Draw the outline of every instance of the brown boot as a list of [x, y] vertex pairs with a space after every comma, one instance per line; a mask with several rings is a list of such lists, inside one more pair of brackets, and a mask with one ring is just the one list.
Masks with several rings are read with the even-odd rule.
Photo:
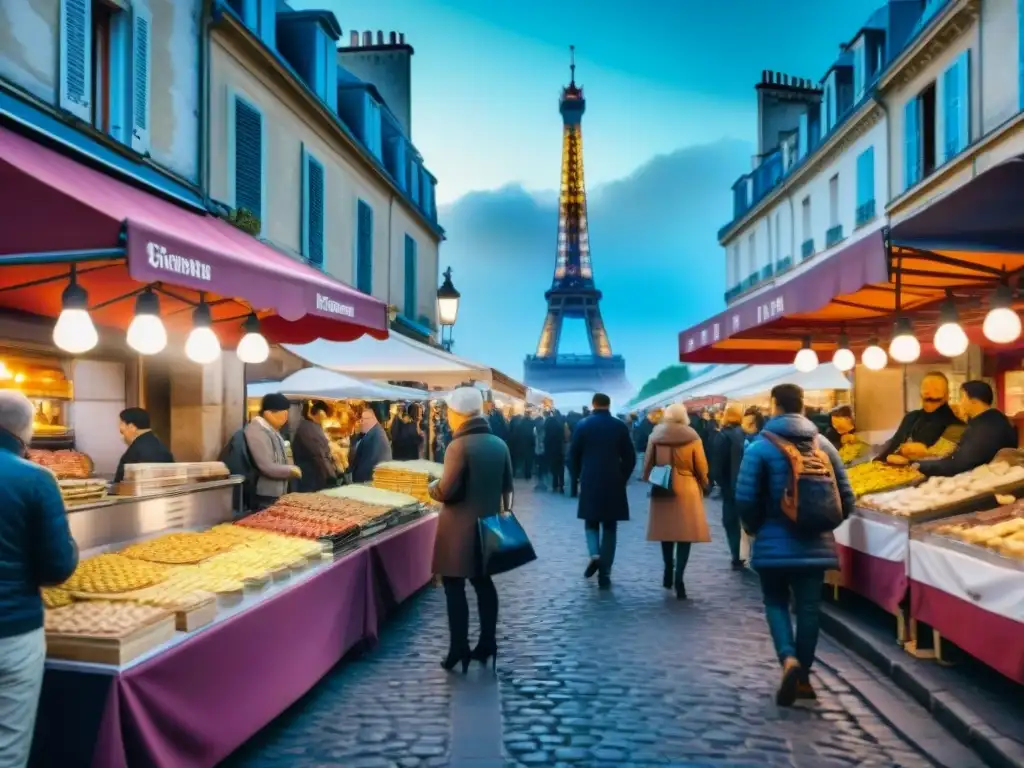
[[789, 707], [793, 705], [797, 697], [797, 689], [801, 675], [801, 667], [798, 661], [792, 657], [788, 657], [783, 663], [782, 677], [780, 683], [776, 696], [776, 702], [778, 706]]
[[814, 688], [807, 677], [804, 677], [797, 681], [796, 692], [796, 699], [806, 701], [817, 700], [818, 697]]

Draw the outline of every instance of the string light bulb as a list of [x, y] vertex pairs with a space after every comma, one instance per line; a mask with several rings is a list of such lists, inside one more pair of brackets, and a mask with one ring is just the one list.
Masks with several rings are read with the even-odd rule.
[[136, 299], [135, 314], [127, 330], [126, 341], [129, 346], [141, 354], [146, 355], [151, 355], [159, 353], [166, 347], [168, 339], [166, 329], [160, 317], [159, 297], [148, 287]]
[[811, 346], [811, 341], [810, 337], [804, 337], [802, 348], [797, 353], [794, 359], [794, 365], [797, 371], [804, 373], [808, 373], [818, 368], [819, 362], [817, 354]]
[[885, 368], [888, 361], [888, 356], [886, 352], [880, 345], [877, 338], [873, 338], [869, 343], [869, 345], [862, 353], [861, 359], [864, 366], [870, 370], [877, 371]]
[[255, 313], [251, 313], [243, 325], [245, 333], [237, 345], [236, 353], [240, 361], [247, 364], [258, 364], [267, 360], [270, 352], [269, 346], [265, 338], [261, 333], [259, 319]]
[[98, 343], [98, 333], [88, 312], [88, 294], [77, 282], [75, 269], [72, 265], [69, 284], [62, 293], [62, 310], [53, 329], [53, 341], [57, 347], [71, 354], [82, 354], [94, 348]]
[[965, 352], [969, 344], [968, 338], [960, 323], [954, 300], [949, 293], [940, 310], [939, 319], [939, 326], [935, 334], [933, 342], [936, 350], [945, 357], [957, 357]]
[[188, 337], [185, 347], [185, 354], [192, 361], [203, 365], [212, 363], [219, 359], [221, 352], [220, 342], [212, 329], [212, 317], [209, 307], [202, 298], [193, 313], [193, 328]]
[[849, 340], [846, 333], [841, 333], [839, 339], [837, 348], [832, 357], [832, 361], [837, 370], [844, 373], [854, 368], [856, 364], [856, 357], [849, 347]]
[[909, 318], [901, 317], [895, 322], [893, 337], [889, 347], [889, 355], [898, 363], [907, 364], [915, 362], [920, 357], [920, 343], [914, 335], [912, 325]]
[[1013, 293], [1009, 285], [1003, 283], [997, 287], [990, 301], [990, 309], [984, 320], [982, 330], [985, 337], [992, 342], [999, 344], [1008, 344], [1014, 342], [1022, 335], [1022, 325], [1020, 317], [1013, 308]]

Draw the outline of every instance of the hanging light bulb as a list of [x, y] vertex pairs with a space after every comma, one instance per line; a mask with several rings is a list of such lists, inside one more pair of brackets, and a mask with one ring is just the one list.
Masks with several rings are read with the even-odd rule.
[[255, 313], [251, 313], [243, 325], [245, 333], [237, 345], [236, 353], [241, 362], [249, 364], [258, 364], [266, 361], [270, 354], [269, 346], [265, 338], [260, 332], [259, 320]]
[[901, 317], [895, 322], [893, 338], [889, 347], [889, 355], [897, 362], [907, 364], [915, 362], [920, 357], [920, 344], [914, 335], [910, 320], [905, 317]]
[[202, 297], [193, 314], [193, 329], [190, 333], [186, 342], [185, 351], [187, 357], [198, 364], [208, 364], [217, 360], [221, 352], [220, 342], [211, 327], [212, 319], [209, 307]]
[[94, 348], [98, 342], [98, 334], [87, 309], [88, 299], [86, 291], [77, 283], [75, 269], [72, 265], [69, 284], [62, 293], [62, 310], [53, 329], [53, 341], [57, 347], [71, 354], [81, 354]]
[[819, 363], [817, 354], [811, 346], [811, 341], [810, 337], [804, 337], [802, 348], [797, 353], [794, 360], [794, 365], [797, 370], [802, 373], [807, 373], [812, 371], [818, 367]]
[[940, 310], [939, 319], [939, 326], [935, 334], [933, 342], [937, 351], [945, 357], [957, 357], [965, 352], [969, 343], [967, 336], [960, 324], [954, 300], [951, 294], [949, 293]]
[[835, 367], [841, 372], [846, 372], [854, 368], [856, 364], [856, 360], [855, 356], [849, 347], [849, 339], [845, 332], [840, 335], [837, 348], [833, 355], [832, 361]]
[[867, 369], [877, 371], [885, 368], [888, 361], [888, 356], [884, 349], [880, 346], [877, 338], [873, 338], [869, 343], [869, 346], [862, 352], [862, 362]]
[[1010, 287], [1004, 283], [997, 287], [990, 301], [991, 309], [987, 314], [983, 323], [983, 333], [986, 338], [995, 343], [1006, 344], [1016, 341], [1022, 333], [1022, 325], [1020, 317], [1012, 308], [1013, 300], [1013, 293]]
[[159, 297], [148, 287], [136, 299], [135, 315], [127, 331], [126, 340], [128, 345], [142, 355], [151, 355], [159, 353], [167, 346], [167, 333], [160, 316]]

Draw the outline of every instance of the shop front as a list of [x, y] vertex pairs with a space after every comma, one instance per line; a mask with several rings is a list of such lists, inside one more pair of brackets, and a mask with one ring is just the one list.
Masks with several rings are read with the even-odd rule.
[[[921, 408], [919, 386], [929, 371], [945, 373], [954, 407], [963, 381], [980, 378], [995, 386], [998, 404], [1012, 407], [1020, 363], [1021, 303], [1014, 286], [1024, 263], [1024, 229], [1015, 217], [1024, 182], [1020, 160], [990, 170], [923, 210], [795, 278], [680, 334], [680, 360], [700, 362], [792, 363], [797, 370], [809, 372], [826, 365], [851, 376], [858, 434], [875, 448], [889, 438], [907, 412]], [[868, 462], [849, 470], [859, 498], [857, 513], [835, 531], [843, 574], [837, 582], [898, 616], [905, 649], [920, 654], [916, 622], [923, 622], [1015, 680], [1024, 681], [1024, 619], [995, 585], [1013, 583], [1023, 563], [1020, 531], [1024, 526], [1019, 496], [1024, 495], [1020, 452], [1002, 451], [993, 461], [953, 477], [925, 479], [903, 455], [903, 463]], [[929, 458], [955, 449], [944, 437], [919, 458]], [[980, 621], [977, 611], [989, 611], [989, 622]]]

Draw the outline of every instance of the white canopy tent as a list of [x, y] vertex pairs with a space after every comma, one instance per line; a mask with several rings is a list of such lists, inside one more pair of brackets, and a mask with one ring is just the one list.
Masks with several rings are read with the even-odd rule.
[[630, 406], [631, 411], [644, 411], [654, 408], [662, 407], [675, 402], [680, 402], [688, 398], [690, 391], [709, 383], [720, 380], [748, 367], [743, 365], [716, 365], [702, 372], [696, 377]]
[[319, 340], [303, 345], [285, 345], [287, 350], [313, 365], [359, 378], [387, 381], [410, 381], [421, 382], [433, 389], [450, 389], [471, 381], [485, 384], [489, 388], [517, 397], [524, 396], [525, 388], [500, 372], [486, 366], [464, 359], [397, 334], [393, 334], [381, 342], [366, 335], [352, 342], [342, 343]]
[[258, 382], [247, 385], [247, 396], [251, 398], [261, 397], [268, 393], [279, 392], [293, 399], [323, 398], [329, 399], [388, 400], [414, 400], [421, 401], [429, 399], [430, 395], [422, 390], [396, 386], [356, 378], [340, 373], [317, 367], [311, 367], [299, 370], [281, 381], [271, 382]]
[[727, 397], [749, 397], [768, 393], [774, 386], [785, 383], [795, 384], [807, 391], [838, 390], [848, 390], [852, 387], [846, 376], [831, 364], [821, 364], [812, 371], [804, 373], [799, 372], [792, 366], [755, 366], [758, 368], [781, 367], [788, 369], [780, 373], [763, 378], [756, 382], [735, 387], [722, 394]]

